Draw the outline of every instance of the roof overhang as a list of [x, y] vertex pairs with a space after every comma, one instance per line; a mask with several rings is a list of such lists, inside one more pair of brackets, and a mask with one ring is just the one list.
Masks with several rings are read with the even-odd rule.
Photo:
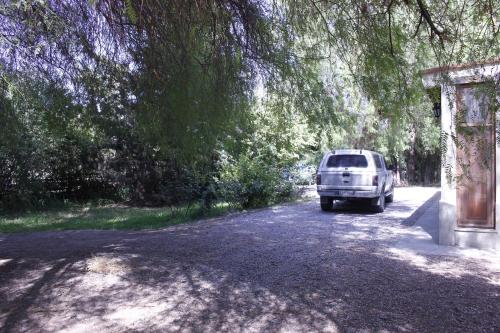
[[500, 79], [500, 59], [499, 59], [489, 61], [480, 63], [473, 63], [458, 65], [439, 67], [432, 68], [422, 71], [422, 79], [425, 89], [439, 88], [442, 83], [463, 84], [490, 81]]

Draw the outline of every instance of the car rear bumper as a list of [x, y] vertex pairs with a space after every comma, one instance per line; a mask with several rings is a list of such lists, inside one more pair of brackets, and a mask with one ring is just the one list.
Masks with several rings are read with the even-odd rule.
[[374, 198], [379, 197], [380, 193], [376, 186], [370, 186], [348, 187], [334, 187], [326, 185], [317, 185], [317, 191], [320, 196], [325, 196], [337, 198]]

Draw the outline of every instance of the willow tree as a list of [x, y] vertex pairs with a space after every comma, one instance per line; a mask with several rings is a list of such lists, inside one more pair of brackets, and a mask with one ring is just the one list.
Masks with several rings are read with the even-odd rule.
[[[427, 3], [423, 0], [349, 1], [277, 0], [261, 1], [206, 0], [188, 1], [73, 0], [61, 2], [60, 1], [6, 1], [0, 6], [3, 67], [36, 74], [70, 88], [80, 98], [89, 102], [98, 95], [96, 78], [102, 86], [113, 84], [121, 92], [124, 105], [130, 103], [137, 112], [136, 116], [148, 123], [147, 135], [158, 134], [167, 146], [187, 145], [192, 147], [197, 138], [211, 142], [214, 134], [228, 129], [221, 125], [246, 108], [258, 76], [268, 85], [287, 93], [309, 96], [306, 92], [317, 89], [310, 79], [311, 70], [321, 61], [341, 62], [348, 67], [355, 80], [383, 114], [389, 115], [409, 104], [418, 93], [415, 85], [417, 72], [428, 65], [480, 60], [498, 56], [500, 49], [498, 41], [500, 3], [491, 0], [467, 1], [435, 1]], [[318, 102], [320, 94], [313, 94]], [[284, 81], [290, 84], [277, 84]]]
[[[61, 113], [72, 112], [72, 121], [88, 124], [86, 133], [90, 141], [99, 139], [124, 146], [142, 140], [150, 155], [172, 158], [183, 167], [192, 167], [206, 173], [214, 168], [220, 147], [238, 146], [228, 142], [227, 137], [239, 140], [252, 137], [252, 109], [255, 104], [255, 91], [259, 82], [274, 100], [266, 103], [275, 117], [289, 117], [291, 112], [302, 116], [288, 119], [306, 119], [313, 132], [344, 143], [347, 136], [346, 125], [355, 126], [354, 114], [346, 114], [345, 86], [354, 86], [373, 108], [378, 123], [390, 123], [392, 138], [404, 135], [411, 123], [416, 124], [428, 103], [420, 83], [419, 71], [427, 66], [481, 60], [499, 56], [498, 36], [500, 3], [490, 0], [466, 1], [386, 0], [382, 1], [236, 0], [70, 0], [66, 1], [44, 0], [4, 1], [0, 1], [0, 78], [11, 87], [26, 80], [38, 82], [68, 97], [67, 107], [58, 108]], [[332, 73], [344, 76], [329, 82]], [[399, 142], [397, 150], [405, 149], [405, 142]], [[68, 121], [55, 121], [61, 126]]]

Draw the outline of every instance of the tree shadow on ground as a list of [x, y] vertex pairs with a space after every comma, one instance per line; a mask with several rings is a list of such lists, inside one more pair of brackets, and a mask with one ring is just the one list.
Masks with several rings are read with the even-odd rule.
[[[0, 243], [2, 259], [9, 259], [0, 268], [0, 323], [3, 332], [34, 331], [103, 331], [116, 332], [135, 331], [230, 332], [248, 331], [397, 332], [495, 332], [500, 326], [500, 285], [495, 283], [495, 272], [484, 270], [479, 262], [448, 257], [422, 256], [419, 265], [391, 256], [377, 238], [383, 228], [401, 228], [401, 220], [397, 215], [404, 205], [394, 204], [396, 210], [379, 215], [320, 213], [313, 202], [286, 206], [155, 231], [128, 232], [84, 231], [11, 236]], [[119, 260], [121, 269], [89, 269], [88, 261], [96, 257], [110, 259], [109, 266]]]

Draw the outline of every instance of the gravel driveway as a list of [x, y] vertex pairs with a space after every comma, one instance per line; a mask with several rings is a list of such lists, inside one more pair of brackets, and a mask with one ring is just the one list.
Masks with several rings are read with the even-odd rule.
[[159, 230], [134, 232], [108, 231], [79, 231], [0, 235], [0, 331], [5, 332], [341, 332], [500, 332], [500, 274], [487, 259], [419, 253], [400, 244], [405, 237], [420, 237], [415, 228], [404, 223], [414, 211], [432, 197], [436, 188], [405, 188], [396, 190], [395, 201], [381, 215], [345, 208], [329, 213], [320, 211], [318, 199], [237, 214]]

